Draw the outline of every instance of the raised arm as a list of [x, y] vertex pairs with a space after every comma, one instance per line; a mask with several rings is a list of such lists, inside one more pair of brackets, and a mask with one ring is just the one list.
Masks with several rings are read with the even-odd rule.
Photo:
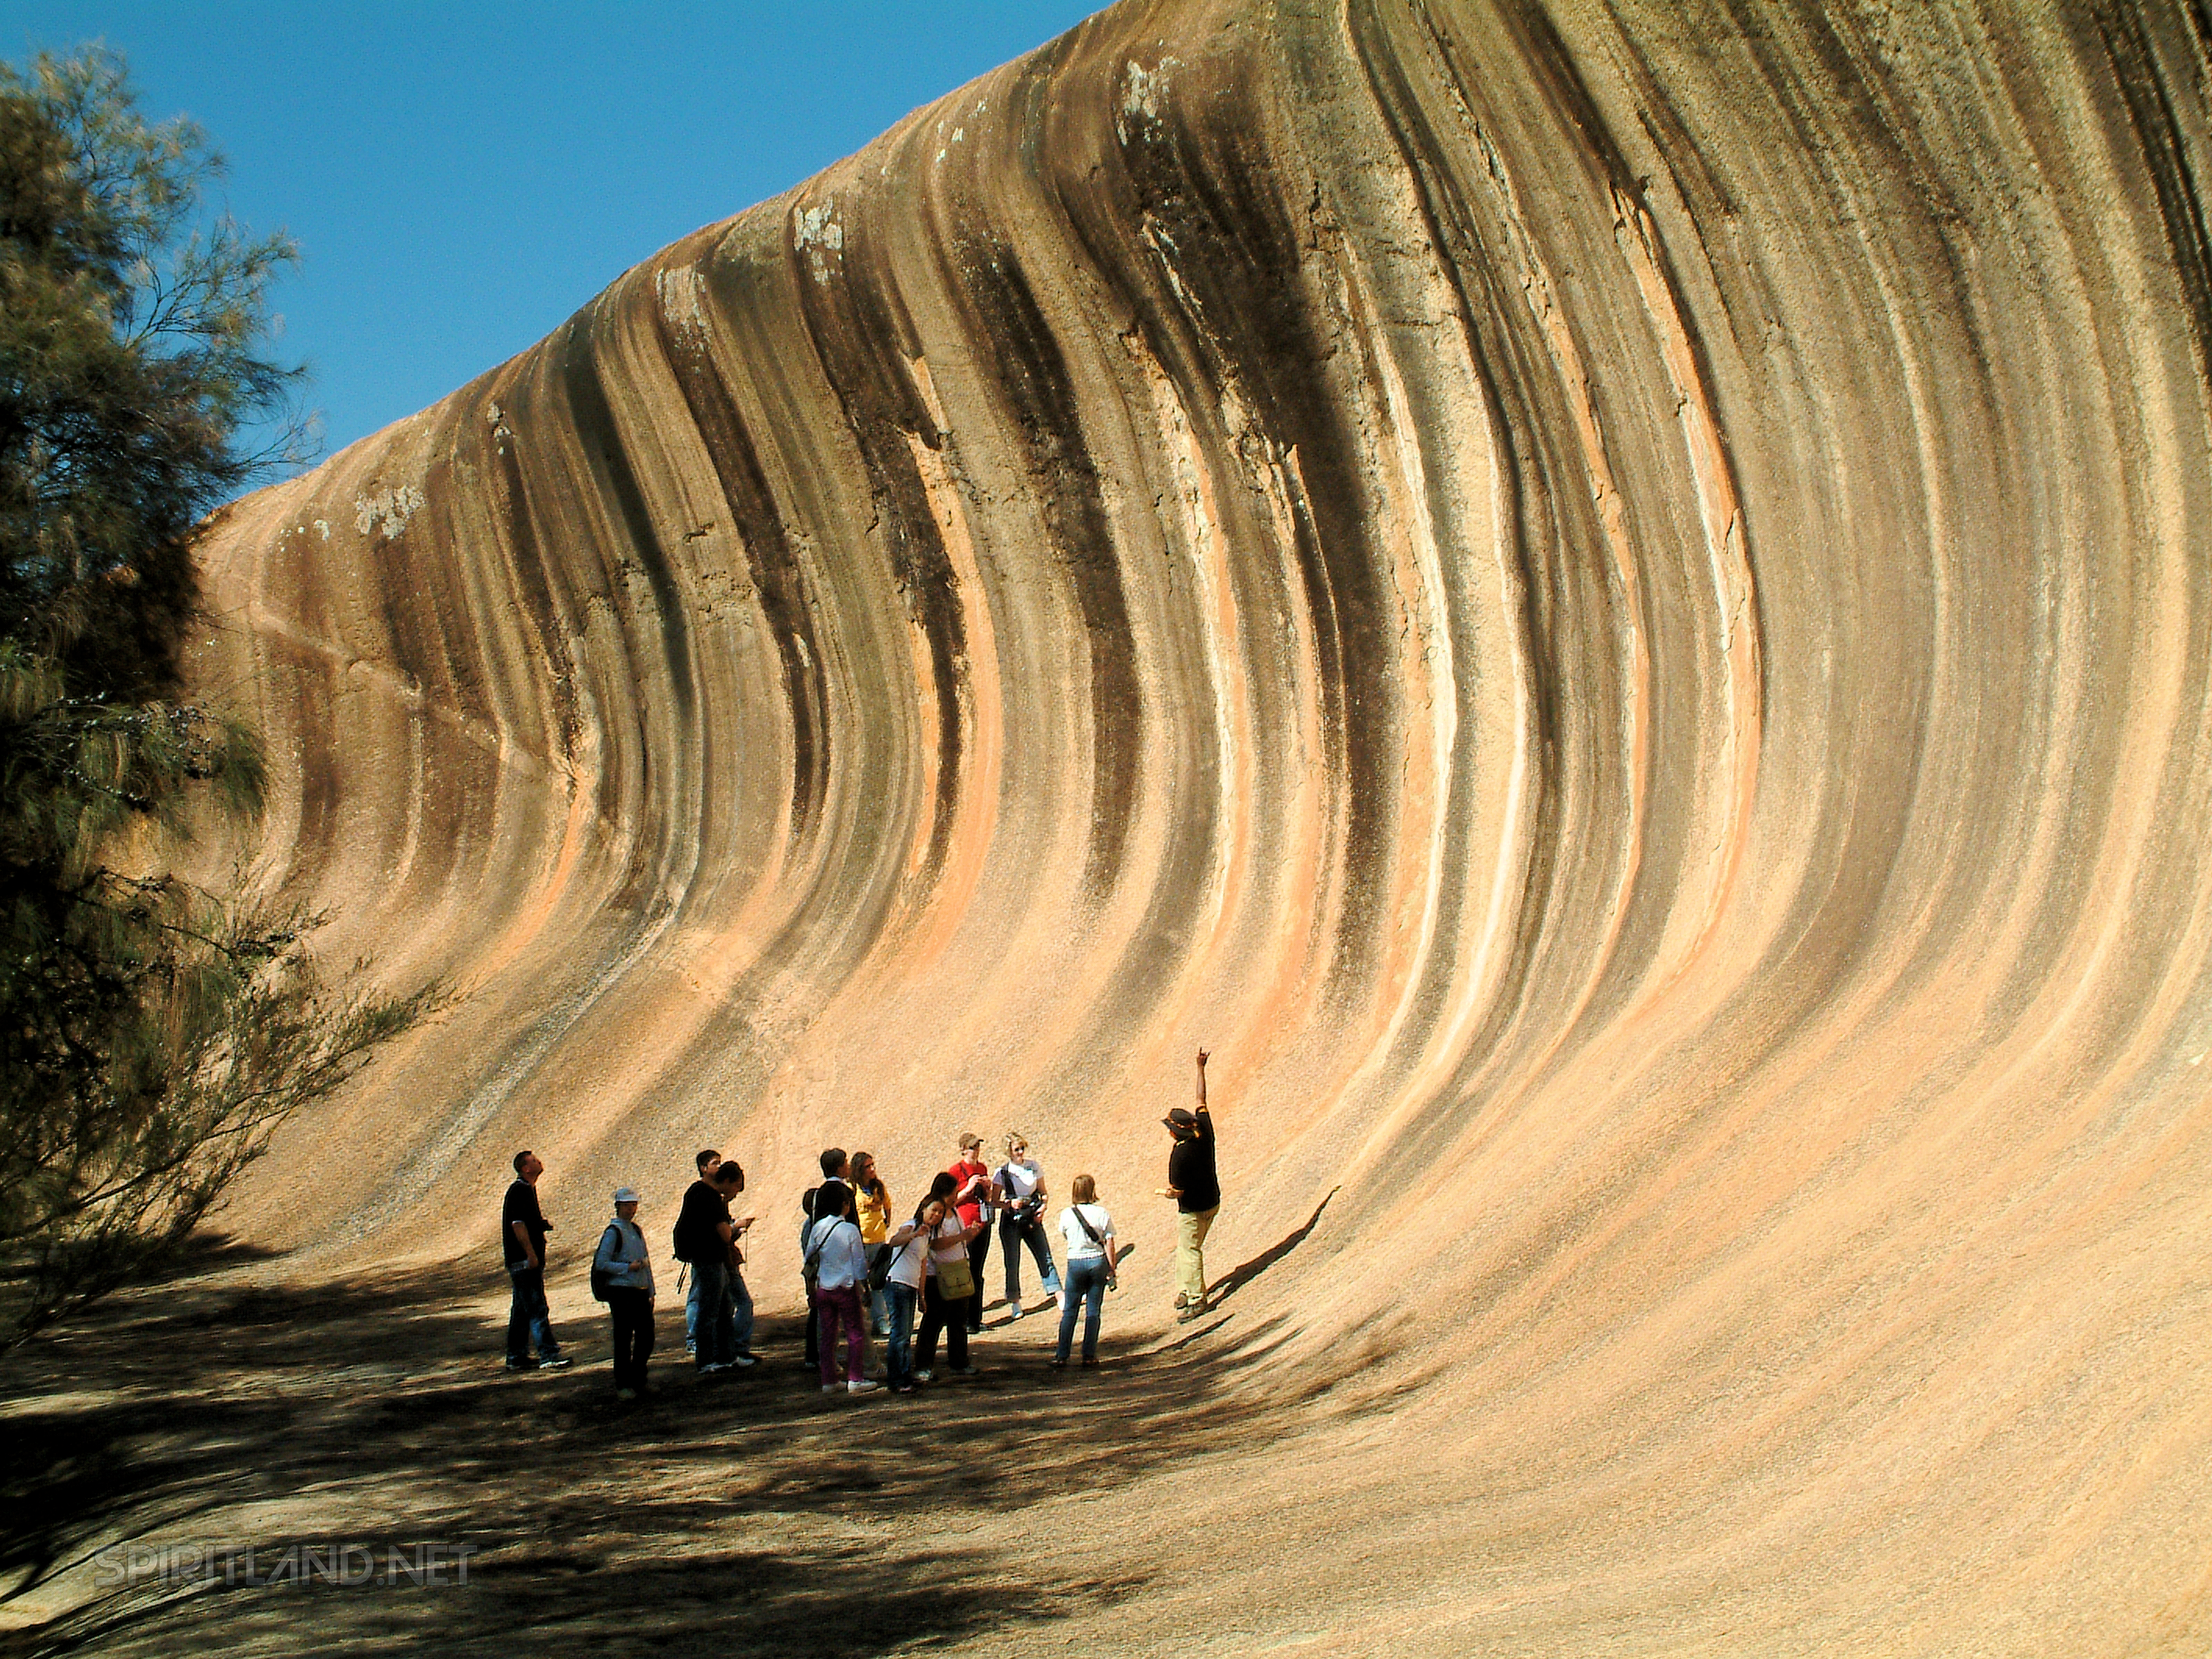
[[1196, 1098], [1198, 1109], [1204, 1112], [1207, 1108], [1207, 1098], [1206, 1067], [1209, 1056], [1208, 1052], [1201, 1048], [1196, 1054]]

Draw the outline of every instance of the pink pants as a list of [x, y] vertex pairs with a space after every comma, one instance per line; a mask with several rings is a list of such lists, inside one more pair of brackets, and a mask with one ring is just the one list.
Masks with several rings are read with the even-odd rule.
[[860, 1381], [863, 1376], [864, 1315], [858, 1285], [833, 1290], [817, 1288], [814, 1299], [817, 1319], [818, 1358], [821, 1378], [825, 1386], [838, 1382], [835, 1351], [841, 1334], [848, 1347], [843, 1381]]

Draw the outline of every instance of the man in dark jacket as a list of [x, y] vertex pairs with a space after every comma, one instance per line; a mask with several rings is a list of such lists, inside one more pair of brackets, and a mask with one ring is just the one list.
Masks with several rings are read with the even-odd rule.
[[1196, 1319], [1204, 1310], [1206, 1296], [1202, 1248], [1222, 1200], [1217, 1171], [1214, 1130], [1207, 1103], [1206, 1072], [1208, 1053], [1201, 1049], [1197, 1053], [1196, 1110], [1176, 1108], [1163, 1121], [1173, 1140], [1166, 1185], [1158, 1194], [1176, 1200], [1179, 1221], [1176, 1260], [1178, 1292], [1176, 1300], [1179, 1323]]
[[[513, 1161], [517, 1178], [507, 1191], [502, 1216], [502, 1243], [513, 1292], [507, 1344], [507, 1369], [512, 1371], [567, 1369], [571, 1362], [562, 1357], [550, 1326], [550, 1310], [544, 1290], [544, 1241], [551, 1224], [544, 1218], [534, 1187], [544, 1167], [531, 1151], [518, 1152]], [[529, 1351], [534, 1336], [539, 1358], [533, 1362]]]

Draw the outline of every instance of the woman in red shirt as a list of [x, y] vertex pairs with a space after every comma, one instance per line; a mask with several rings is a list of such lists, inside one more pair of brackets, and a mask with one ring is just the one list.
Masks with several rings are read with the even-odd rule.
[[991, 1243], [993, 1206], [997, 1193], [988, 1168], [980, 1158], [981, 1138], [972, 1133], [963, 1133], [958, 1139], [959, 1157], [946, 1170], [955, 1182], [954, 1201], [963, 1226], [981, 1228], [967, 1246], [976, 1288], [967, 1309], [967, 1330], [973, 1335], [982, 1329], [984, 1267]]

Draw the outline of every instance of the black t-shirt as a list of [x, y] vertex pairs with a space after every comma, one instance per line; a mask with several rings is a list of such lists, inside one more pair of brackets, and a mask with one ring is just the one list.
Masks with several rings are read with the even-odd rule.
[[1213, 1128], [1208, 1110], [1203, 1105], [1195, 1110], [1196, 1127], [1193, 1138], [1177, 1140], [1171, 1150], [1167, 1183], [1179, 1192], [1178, 1210], [1188, 1214], [1203, 1212], [1217, 1206], [1222, 1199], [1216, 1167], [1216, 1152]]
[[534, 1186], [518, 1178], [507, 1189], [502, 1212], [501, 1232], [506, 1263], [511, 1267], [527, 1266], [528, 1256], [514, 1232], [514, 1222], [523, 1222], [531, 1237], [532, 1247], [542, 1268], [544, 1260], [544, 1237], [550, 1228], [542, 1214]]
[[722, 1260], [723, 1245], [718, 1224], [732, 1219], [727, 1200], [712, 1183], [703, 1178], [695, 1182], [685, 1192], [676, 1228], [683, 1259], [691, 1262]]

